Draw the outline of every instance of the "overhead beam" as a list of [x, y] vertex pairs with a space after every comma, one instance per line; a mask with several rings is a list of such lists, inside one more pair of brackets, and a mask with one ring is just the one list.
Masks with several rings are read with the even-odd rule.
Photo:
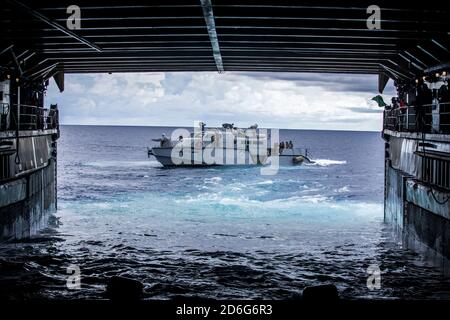
[[210, 0], [200, 0], [206, 25], [212, 48], [213, 52], [214, 59], [219, 73], [224, 72], [222, 57], [220, 52], [220, 48], [217, 35], [213, 12], [212, 5]]
[[436, 45], [446, 52], [449, 53], [450, 53], [450, 50], [442, 44], [434, 39], [430, 40]]
[[64, 27], [43, 15], [37, 11], [31, 8], [19, 1], [15, 0], [7, 0], [5, 1], [16, 6], [43, 22], [71, 37], [97, 51], [98, 52], [102, 52], [101, 48], [95, 44], [78, 35], [70, 30]]
[[389, 80], [389, 76], [385, 73], [384, 72], [380, 72], [378, 76], [378, 90], [380, 94], [382, 94]]
[[427, 50], [422, 47], [423, 46], [417, 45], [416, 47], [423, 51], [425, 53], [436, 61], [439, 62], [440, 62], [440, 59], [439, 59]]
[[416, 61], [422, 65], [426, 68], [429, 66], [414, 55], [408, 51], [406, 50], [404, 50], [404, 53], [409, 56]]
[[424, 71], [425, 74], [429, 73], [433, 73], [438, 71], [447, 70], [445, 69], [450, 69], [450, 61], [443, 63], [429, 68], [425, 70]]
[[423, 71], [424, 69], [424, 68], [420, 66], [410, 59], [405, 56], [401, 53], [399, 53], [398, 56], [405, 60], [409, 64], [412, 66], [413, 66], [420, 71]]
[[7, 52], [14, 47], [12, 46], [14, 45], [10, 45], [4, 49], [1, 51], [0, 50], [0, 55], [2, 55], [2, 54]]

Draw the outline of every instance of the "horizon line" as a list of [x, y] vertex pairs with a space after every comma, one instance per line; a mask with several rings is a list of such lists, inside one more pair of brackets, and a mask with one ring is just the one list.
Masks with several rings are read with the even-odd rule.
[[[88, 126], [95, 127], [93, 126], [106, 127], [138, 127], [161, 128], [193, 128], [193, 126], [179, 125], [180, 126], [174, 125], [169, 126], [165, 125], [137, 125], [115, 124], [60, 124], [60, 126]], [[308, 129], [302, 128], [286, 128], [264, 127], [259, 128], [262, 129], [268, 129], [291, 130], [315, 131], [328, 131], [351, 132], [382, 132], [382, 130], [363, 130], [329, 129], [324, 129], [312, 128]], [[237, 128], [246, 129], [246, 128], [237, 127]]]

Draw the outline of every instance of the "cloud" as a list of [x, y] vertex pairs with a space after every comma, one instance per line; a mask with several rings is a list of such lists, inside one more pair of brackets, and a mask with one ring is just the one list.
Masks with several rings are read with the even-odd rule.
[[370, 76], [276, 73], [244, 73], [232, 72], [221, 74], [211, 72], [193, 73], [179, 72], [181, 73], [150, 73], [66, 75], [66, 91], [60, 95], [53, 83], [49, 88], [47, 96], [47, 104], [56, 103], [60, 104], [61, 124], [156, 125], [190, 126], [197, 120], [201, 120], [212, 126], [227, 122], [232, 122], [243, 128], [257, 122], [262, 127], [356, 130], [379, 130], [381, 126], [381, 116], [370, 99], [376, 94], [377, 76]]
[[349, 109], [354, 112], [357, 113], [369, 113], [367, 114], [376, 113], [382, 113], [383, 111], [383, 109], [381, 108], [377, 109], [361, 107], [351, 107], [347, 109]]
[[[339, 74], [329, 73], [330, 74], [316, 73], [269, 73], [245, 72], [244, 74], [250, 77], [259, 77], [267, 79], [275, 79], [292, 81], [298, 85], [303, 86], [320, 86], [330, 91], [337, 92], [335, 91], [354, 92], [378, 92], [378, 75]], [[392, 80], [390, 80], [384, 91], [385, 94], [394, 95], [395, 91]]]

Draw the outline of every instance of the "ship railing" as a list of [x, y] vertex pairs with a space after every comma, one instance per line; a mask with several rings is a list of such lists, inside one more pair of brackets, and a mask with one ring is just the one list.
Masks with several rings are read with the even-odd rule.
[[[401, 132], [413, 132], [436, 133], [450, 134], [450, 102], [443, 102], [445, 103], [433, 104], [425, 104], [419, 107], [411, 106], [401, 107], [393, 109], [385, 109], [383, 115], [383, 123], [384, 129]], [[440, 109], [436, 109], [438, 105]]]
[[393, 109], [384, 111], [384, 128], [389, 129], [395, 131], [416, 131], [416, 115], [415, 108], [411, 106], [406, 107]]
[[11, 109], [8, 110], [10, 114], [6, 113], [5, 116], [10, 118], [6, 121], [1, 121], [6, 123], [3, 125], [2, 123], [2, 130], [17, 130], [15, 129], [24, 130], [37, 130], [58, 129], [58, 114], [56, 109], [50, 109], [39, 107], [33, 105], [21, 104], [19, 112], [17, 112], [18, 105], [14, 104]]

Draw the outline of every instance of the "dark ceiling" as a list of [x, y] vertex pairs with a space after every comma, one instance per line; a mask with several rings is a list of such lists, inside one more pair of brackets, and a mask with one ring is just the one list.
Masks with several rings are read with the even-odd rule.
[[[382, 74], [394, 79], [407, 79], [448, 66], [450, 59], [450, 35], [449, 10], [430, 6], [426, 1], [397, 4], [393, 1], [378, 4], [381, 8], [381, 29], [368, 30], [366, 23], [369, 14], [365, 11], [374, 1], [268, 1], [235, 0], [139, 1], [60, 0], [54, 1], [4, 0], [1, 10], [1, 31], [0, 64], [4, 69], [19, 65], [24, 76], [34, 79], [46, 79], [61, 71], [67, 73], [122, 72], [187, 71], [262, 71], [285, 72], [322, 72]], [[77, 4], [81, 9], [81, 30], [69, 30], [65, 24], [69, 16], [66, 12], [67, 6]]]

